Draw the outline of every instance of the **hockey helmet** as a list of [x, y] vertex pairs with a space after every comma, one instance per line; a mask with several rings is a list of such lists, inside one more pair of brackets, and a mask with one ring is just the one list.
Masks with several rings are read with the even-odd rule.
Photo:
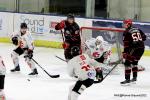
[[67, 19], [74, 19], [74, 15], [72, 14], [68, 14], [67, 17]]
[[96, 39], [96, 45], [100, 45], [104, 40], [102, 36], [97, 36]]
[[80, 54], [80, 48], [76, 46], [73, 46], [71, 49], [71, 54], [72, 56], [76, 56]]
[[27, 24], [25, 23], [21, 23], [20, 28], [22, 29], [24, 29], [22, 28], [27, 29]]
[[127, 19], [123, 21], [123, 24], [130, 25], [132, 25], [132, 19]]

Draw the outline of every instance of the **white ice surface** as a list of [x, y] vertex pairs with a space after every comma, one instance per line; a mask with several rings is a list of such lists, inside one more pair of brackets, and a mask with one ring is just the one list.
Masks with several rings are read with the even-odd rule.
[[[49, 78], [41, 69], [37, 66], [39, 73], [40, 74], [36, 77], [30, 77], [26, 74], [30, 73], [30, 69], [24, 61], [24, 59], [22, 55], [20, 58], [21, 73], [10, 73], [9, 69], [13, 68], [13, 64], [10, 55], [12, 51], [15, 47], [13, 45], [9, 44], [4, 44], [0, 43], [0, 54], [3, 58], [5, 64], [7, 68], [7, 72], [5, 86], [5, 92], [7, 100], [67, 100], [69, 86], [75, 83], [75, 79], [70, 78], [67, 73], [66, 68], [66, 63], [54, 57], [57, 55], [61, 57], [63, 57], [63, 50], [58, 49], [44, 48], [38, 48], [40, 47], [35, 48], [34, 55], [35, 60], [45, 68], [49, 73], [54, 74], [60, 74], [61, 76], [60, 78], [56, 79]], [[95, 84], [89, 88], [85, 90], [85, 91], [79, 98], [79, 100], [150, 100], [150, 67], [150, 57], [142, 57], [140, 64], [146, 67], [146, 71], [142, 72], [139, 73], [138, 81], [137, 84], [133, 84], [129, 86], [121, 86], [119, 82], [124, 80], [123, 69], [121, 75], [112, 75], [110, 76], [100, 84]], [[123, 94], [127, 95], [134, 94], [136, 95], [141, 94], [146, 94], [146, 96], [142, 97], [137, 97], [139, 96], [133, 97], [134, 96], [122, 97], [117, 97], [113, 95], [115, 94]], [[27, 80], [29, 79], [30, 81]]]

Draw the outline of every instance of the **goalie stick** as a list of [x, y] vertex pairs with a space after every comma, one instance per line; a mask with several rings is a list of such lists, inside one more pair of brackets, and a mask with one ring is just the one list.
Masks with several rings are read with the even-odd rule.
[[59, 75], [52, 75], [50, 74], [40, 65], [39, 64], [37, 61], [32, 58], [33, 61], [45, 72], [48, 76], [52, 78], [57, 78], [61, 76]]

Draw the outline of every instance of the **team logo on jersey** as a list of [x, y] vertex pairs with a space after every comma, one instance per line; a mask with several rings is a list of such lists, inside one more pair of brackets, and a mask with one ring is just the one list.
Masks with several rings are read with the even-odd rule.
[[97, 74], [93, 71], [91, 71], [87, 73], [88, 77], [90, 78], [94, 78], [96, 75]]

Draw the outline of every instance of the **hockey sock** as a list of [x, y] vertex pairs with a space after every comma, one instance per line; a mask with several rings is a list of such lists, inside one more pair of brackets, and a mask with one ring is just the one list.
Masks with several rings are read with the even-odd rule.
[[132, 68], [133, 78], [137, 78], [137, 74], [138, 68], [139, 67], [135, 66]]
[[130, 68], [126, 68], [128, 69], [125, 69], [125, 78], [126, 80], [130, 80], [131, 69]]

